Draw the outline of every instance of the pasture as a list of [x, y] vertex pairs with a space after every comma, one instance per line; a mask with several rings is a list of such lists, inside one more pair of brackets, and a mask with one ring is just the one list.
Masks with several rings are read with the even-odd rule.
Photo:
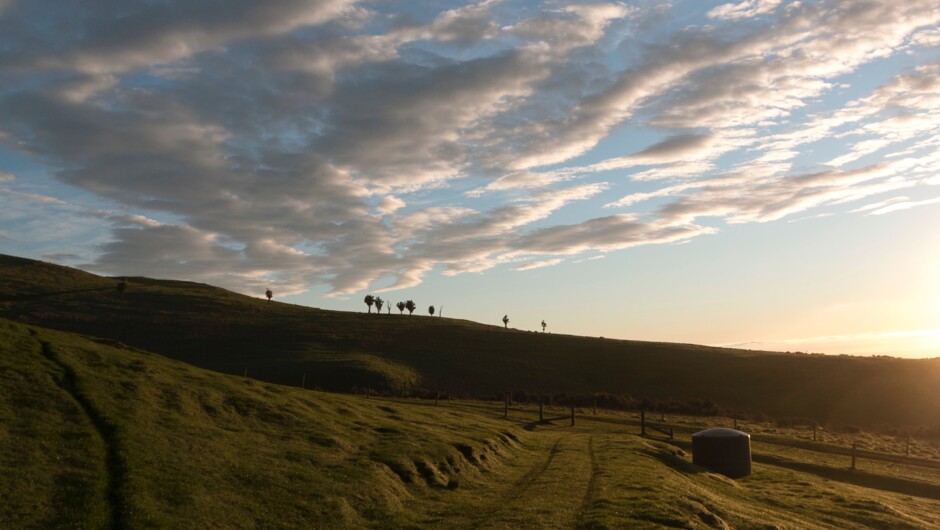
[[[813, 452], [816, 467], [799, 468], [807, 449], [755, 441], [754, 474], [734, 481], [694, 466], [683, 444], [695, 422], [719, 420], [687, 417], [665, 418], [679, 429], [675, 441], [659, 435], [639, 436], [635, 414], [580, 409], [571, 427], [567, 408], [548, 409], [541, 423], [535, 406], [512, 406], [506, 418], [500, 402], [442, 401], [334, 394], [216, 373], [105, 340], [2, 321], [0, 325], [0, 418], [2, 446], [0, 526], [26, 528], [70, 527], [365, 528], [577, 528], [668, 527], [845, 528], [849, 527], [914, 528], [940, 527], [940, 498], [895, 487], [883, 469], [848, 472], [845, 456]], [[938, 470], [918, 467], [920, 475], [903, 477], [906, 484], [940, 484]], [[802, 441], [805, 430], [792, 437], [785, 432], [764, 433]], [[917, 458], [936, 459], [935, 452]]]

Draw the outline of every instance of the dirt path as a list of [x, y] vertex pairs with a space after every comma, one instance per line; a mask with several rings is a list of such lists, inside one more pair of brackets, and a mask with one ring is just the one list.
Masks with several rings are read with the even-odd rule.
[[[58, 366], [62, 372], [62, 378], [55, 381], [57, 385], [73, 399], [85, 416], [105, 448], [106, 495], [110, 511], [108, 528], [117, 529], [126, 528], [124, 513], [123, 482], [126, 475], [125, 470], [117, 448], [114, 429], [108, 420], [101, 415], [88, 398], [79, 391], [76, 382], [76, 375], [74, 369], [58, 357], [49, 342], [39, 340], [42, 353], [46, 359]], [[34, 331], [30, 330], [31, 335], [36, 336]]]
[[486, 507], [478, 512], [471, 527], [479, 529], [506, 528], [572, 528], [578, 526], [585, 516], [593, 498], [594, 480], [596, 462], [593, 457], [593, 442], [590, 436], [574, 432], [548, 432], [538, 435], [531, 452], [512, 464], [515, 478], [505, 486], [495, 489], [486, 501]]
[[581, 506], [579, 511], [577, 528], [591, 528], [591, 522], [590, 511], [596, 496], [598, 478], [601, 472], [594, 448], [594, 435], [588, 437], [587, 449], [590, 459], [591, 469], [591, 473], [582, 498]]

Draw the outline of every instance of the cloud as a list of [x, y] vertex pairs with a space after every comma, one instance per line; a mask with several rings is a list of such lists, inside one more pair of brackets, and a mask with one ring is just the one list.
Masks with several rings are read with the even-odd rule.
[[336, 165], [353, 168], [367, 178], [388, 185], [408, 188], [456, 176], [468, 164], [466, 146], [461, 140], [461, 132], [505, 109], [507, 102], [531, 94], [533, 83], [548, 73], [527, 52], [515, 52], [431, 69], [422, 68], [389, 71], [381, 84], [369, 83], [349, 87], [336, 97], [332, 134], [315, 139], [311, 146], [318, 151], [329, 152]]
[[378, 206], [377, 205], [377, 210], [380, 214], [385, 215], [391, 214], [405, 207], [406, 202], [394, 196], [390, 195], [389, 196], [383, 197]]
[[[258, 242], [250, 247], [235, 249], [223, 245], [220, 237], [185, 225], [151, 224], [145, 222], [142, 226], [113, 228], [114, 240], [101, 246], [99, 260], [81, 267], [112, 275], [134, 275], [203, 281], [244, 291], [263, 292], [267, 286], [276, 285], [279, 293], [285, 295], [303, 292], [314, 275], [309, 266], [295, 250], [269, 242]], [[222, 262], [226, 268], [218, 268]]]
[[91, 75], [81, 74], [61, 83], [53, 90], [58, 97], [67, 101], [78, 103], [82, 102], [96, 95], [105, 90], [113, 87], [119, 82], [116, 76], [108, 74], [93, 74]]
[[875, 210], [879, 210], [888, 206], [900, 203], [904, 203], [910, 201], [909, 197], [903, 196], [897, 196], [899, 197], [894, 197], [875, 203], [865, 205], [850, 211], [850, 213], [854, 213], [869, 212]]
[[0, 71], [70, 70], [90, 74], [120, 73], [156, 64], [181, 60], [234, 40], [285, 33], [299, 27], [319, 24], [339, 17], [352, 3], [345, 0], [273, 0], [260, 3], [242, 1], [202, 4], [173, 0], [156, 4], [135, 0], [122, 3], [118, 11], [101, 17], [98, 10], [111, 9], [104, 5], [62, 5], [54, 10], [28, 1], [13, 6], [15, 17], [6, 17], [0, 21], [0, 31], [23, 20], [43, 21], [58, 28], [54, 35], [42, 34], [41, 23], [16, 28], [14, 34], [21, 35], [20, 46], [11, 48], [0, 63]]
[[517, 171], [502, 176], [494, 180], [481, 189], [477, 189], [466, 192], [470, 196], [477, 197], [488, 191], [501, 191], [519, 189], [534, 189], [545, 188], [571, 178], [558, 172], [545, 172]]
[[165, 224], [142, 215], [133, 214], [129, 215], [114, 215], [106, 212], [106, 217], [116, 226], [122, 226], [136, 228], [157, 228], [165, 225]]
[[525, 39], [547, 44], [552, 54], [565, 54], [576, 48], [591, 45], [603, 36], [607, 28], [613, 21], [636, 14], [638, 10], [621, 4], [599, 4], [568, 6], [545, 17], [527, 20], [510, 27], [508, 31]]
[[634, 193], [624, 197], [615, 202], [604, 205], [608, 208], [621, 207], [626, 207], [652, 199], [676, 196], [688, 190], [699, 189], [715, 190], [732, 188], [740, 186], [748, 181], [747, 177], [730, 175], [725, 177], [706, 180], [699, 180], [661, 188], [655, 191], [649, 192]]
[[[607, 189], [605, 184], [588, 184], [553, 190], [544, 190], [519, 198], [515, 203], [484, 211], [462, 208], [430, 208], [399, 216], [393, 220], [392, 229], [401, 243], [395, 245], [393, 252], [378, 265], [380, 273], [371, 270], [370, 275], [390, 275], [393, 279], [393, 287], [384, 290], [405, 288], [419, 283], [423, 275], [438, 265], [443, 265], [443, 274], [448, 275], [484, 271], [500, 265], [518, 261], [524, 253], [513, 247], [516, 232], [522, 228], [547, 219], [555, 212], [574, 202], [588, 199]], [[528, 254], [540, 254], [536, 251]]]
[[634, 154], [614, 159], [609, 159], [591, 166], [586, 170], [600, 171], [642, 165], [648, 165], [684, 161], [697, 158], [704, 154], [712, 154], [716, 141], [715, 135], [709, 134], [685, 134], [672, 137], [652, 145]]
[[768, 179], [764, 177], [744, 180], [738, 186], [707, 186], [697, 191], [694, 195], [681, 197], [660, 209], [659, 214], [666, 218], [687, 222], [700, 217], [722, 217], [730, 223], [766, 222], [778, 220], [793, 214], [828, 204], [837, 204], [854, 200], [867, 196], [907, 187], [910, 183], [889, 179], [904, 171], [904, 163], [884, 163], [848, 171], [823, 171]]
[[932, 29], [930, 30], [925, 30], [919, 31], [912, 36], [910, 42], [912, 45], [929, 47], [940, 46], [940, 29]]
[[0, 192], [8, 197], [9, 199], [17, 201], [25, 201], [49, 205], [64, 205], [68, 203], [60, 199], [46, 195], [31, 193], [26, 193], [4, 188], [0, 188]]
[[[7, 2], [0, 21], [0, 119], [2, 148], [28, 158], [62, 183], [88, 192], [117, 212], [84, 213], [86, 222], [106, 223], [109, 239], [87, 265], [102, 272], [182, 277], [252, 290], [271, 283], [281, 292], [298, 292], [312, 284], [327, 284], [333, 296], [365, 289], [399, 289], [416, 285], [431, 271], [456, 274], [502, 266], [519, 270], [558, 263], [570, 256], [646, 244], [673, 243], [716, 232], [722, 223], [766, 222], [935, 182], [938, 171], [939, 66], [920, 62], [864, 94], [860, 88], [840, 109], [826, 110], [823, 95], [837, 100], [859, 66], [932, 44], [940, 18], [933, 0], [805, 3], [752, 0], [715, 6], [701, 23], [675, 25], [681, 7], [637, 8], [618, 3], [534, 5], [522, 11], [494, 2], [449, 6], [433, 3], [402, 16], [398, 9], [333, 0], [201, 3], [134, 1], [116, 7], [99, 2], [51, 7], [36, 2]], [[7, 199], [58, 205], [50, 195], [8, 195]], [[603, 216], [594, 209], [601, 204], [623, 210]], [[897, 202], [862, 211], [874, 213], [912, 201]], [[0, 182], [15, 182], [12, 173], [0, 173]], [[75, 211], [104, 208], [97, 203]]]
[[684, 179], [703, 176], [708, 174], [717, 167], [713, 163], [705, 161], [694, 161], [692, 162], [680, 162], [662, 165], [642, 171], [635, 172], [630, 174], [629, 178], [634, 181], [648, 181], [668, 179], [671, 180]]
[[711, 18], [735, 20], [734, 19], [748, 18], [771, 13], [776, 10], [781, 3], [781, 0], [747, 0], [739, 3], [731, 3], [719, 5], [708, 12], [707, 16]]
[[491, 20], [488, 7], [491, 2], [484, 2], [479, 4], [470, 5], [445, 11], [438, 16], [429, 27], [429, 32], [435, 39], [445, 42], [457, 42], [468, 43], [495, 37], [498, 32], [498, 28], [495, 22]]
[[605, 206], [612, 208], [624, 208], [654, 199], [665, 200], [650, 214], [668, 225], [677, 226], [693, 223], [702, 218], [720, 218], [732, 224], [775, 221], [797, 213], [828, 205], [842, 204], [870, 196], [910, 187], [915, 184], [901, 177], [911, 168], [909, 160], [871, 165], [852, 170], [831, 170], [793, 175], [767, 175], [760, 172], [752, 173], [745, 171], [667, 186], [650, 192], [633, 193]]
[[556, 265], [560, 263], [565, 260], [559, 258], [552, 259], [532, 262], [523, 264], [512, 269], [515, 271], [526, 271], [535, 269], [539, 268], [548, 267]]
[[611, 216], [596, 218], [578, 224], [557, 226], [537, 230], [514, 241], [512, 247], [517, 251], [535, 254], [552, 254], [571, 255], [590, 250], [613, 251], [645, 244], [672, 243], [692, 238], [700, 235], [714, 233], [713, 229], [692, 224], [641, 223], [632, 215], [619, 214]]
[[898, 211], [905, 210], [921, 206], [936, 204], [940, 203], [940, 197], [918, 201], [910, 201], [896, 202], [889, 204], [885, 204], [878, 208], [871, 211], [870, 215], [882, 215]]

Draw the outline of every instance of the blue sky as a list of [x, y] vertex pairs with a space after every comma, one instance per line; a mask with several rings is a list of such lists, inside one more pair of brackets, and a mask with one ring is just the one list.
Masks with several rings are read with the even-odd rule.
[[362, 312], [364, 294], [444, 307], [444, 315], [497, 324], [508, 313], [513, 327], [573, 334], [832, 353], [940, 356], [940, 13], [934, 1], [557, 2], [358, 2], [347, 0], [41, 2], [0, 0], [0, 251], [65, 264], [108, 275], [139, 275], [202, 281], [260, 296], [269, 286], [281, 301]]

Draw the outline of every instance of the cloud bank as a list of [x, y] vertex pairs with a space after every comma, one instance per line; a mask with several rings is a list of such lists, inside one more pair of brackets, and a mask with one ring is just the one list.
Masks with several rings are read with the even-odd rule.
[[[113, 209], [96, 218], [110, 229], [108, 241], [93, 249], [87, 267], [105, 273], [190, 278], [250, 291], [274, 284], [283, 295], [326, 284], [332, 295], [413, 287], [434, 269], [448, 276], [506, 265], [520, 271], [556, 265], [571, 256], [687, 240], [719, 231], [722, 224], [768, 222], [816, 209], [832, 209], [873, 196], [870, 207], [845, 206], [845, 214], [878, 214], [937, 203], [932, 199], [891, 200], [875, 196], [939, 184], [940, 64], [935, 62], [940, 14], [934, 0], [810, 2], [751, 0], [705, 8], [694, 2], [648, 8], [605, 2], [560, 8], [550, 3], [525, 9], [511, 1], [453, 5], [333, 0], [111, 2], [91, 0], [60, 4], [0, 1], [0, 146], [46, 169], [57, 181], [106, 201]], [[859, 89], [846, 89], [869, 68], [901, 56], [914, 63]], [[40, 204], [62, 200], [11, 188], [7, 192]], [[0, 182], [12, 187], [22, 181], [0, 166]], [[689, 24], [684, 12], [698, 11], [698, 19]]]

